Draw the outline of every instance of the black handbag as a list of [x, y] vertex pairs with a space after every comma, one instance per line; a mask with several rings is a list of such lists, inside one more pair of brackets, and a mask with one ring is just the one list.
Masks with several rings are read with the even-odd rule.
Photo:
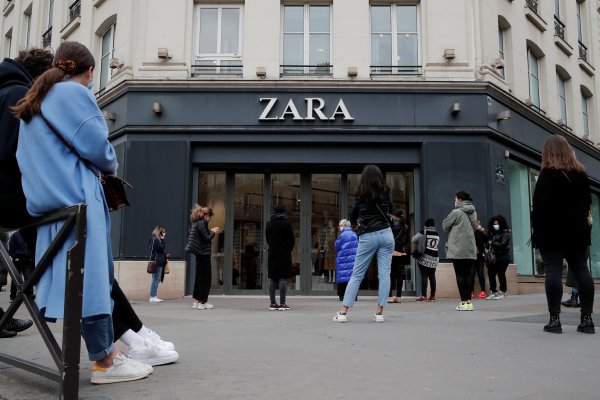
[[81, 157], [74, 147], [67, 142], [58, 131], [45, 117], [40, 110], [40, 115], [46, 124], [62, 143], [70, 149], [82, 162], [97, 178], [100, 182], [103, 188], [107, 206], [110, 211], [115, 211], [130, 205], [125, 190], [125, 185], [126, 185], [132, 188], [132, 185], [120, 178], [114, 175], [109, 175], [103, 174], [94, 169], [89, 162]]

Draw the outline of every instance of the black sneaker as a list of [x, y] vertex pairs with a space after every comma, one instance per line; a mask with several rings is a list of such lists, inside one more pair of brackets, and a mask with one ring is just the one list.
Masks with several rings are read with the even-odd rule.
[[16, 319], [12, 318], [5, 326], [4, 329], [8, 331], [12, 331], [17, 333], [25, 330], [29, 328], [34, 324], [31, 320], [20, 319]]
[[278, 309], [282, 311], [289, 310], [290, 310], [290, 307], [286, 305], [288, 304], [282, 303], [284, 304], [279, 305], [279, 308]]
[[279, 310], [279, 305], [275, 303], [271, 303], [269, 307], [269, 308], [270, 311], [274, 311]]

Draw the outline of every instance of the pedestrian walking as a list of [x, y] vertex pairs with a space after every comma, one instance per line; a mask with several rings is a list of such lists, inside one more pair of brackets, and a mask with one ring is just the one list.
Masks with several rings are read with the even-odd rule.
[[[287, 279], [292, 275], [292, 262], [291, 253], [294, 247], [295, 241], [295, 237], [292, 226], [287, 216], [283, 205], [277, 204], [273, 208], [269, 221], [266, 226], [265, 233], [268, 246], [268, 267], [269, 289], [270, 302], [269, 311], [279, 310], [283, 311], [291, 309], [286, 303]], [[280, 301], [277, 305], [275, 294], [277, 286], [279, 289]]]
[[346, 219], [342, 219], [339, 223], [339, 227], [340, 233], [335, 242], [336, 260], [336, 275], [337, 293], [340, 301], [343, 301], [344, 294], [352, 273], [358, 246], [358, 237], [352, 229], [350, 221]]
[[542, 168], [536, 184], [533, 197], [532, 218], [533, 231], [532, 244], [540, 250], [545, 273], [545, 287], [550, 318], [548, 324], [544, 326], [544, 331], [554, 333], [562, 333], [560, 318], [562, 289], [563, 258], [566, 260], [577, 284], [581, 305], [581, 319], [576, 331], [593, 334], [595, 330], [591, 315], [593, 311], [594, 295], [595, 288], [588, 266], [589, 247], [591, 243], [591, 194], [589, 180], [584, 167], [577, 159], [574, 151], [564, 137], [553, 134], [545, 141], [542, 152]]
[[166, 242], [165, 244], [166, 229], [161, 225], [155, 227], [149, 240], [150, 260], [155, 261], [156, 267], [151, 279], [149, 303], [158, 303], [164, 301], [158, 297], [157, 294], [159, 283], [164, 280], [165, 267], [167, 263], [167, 256], [165, 250]]
[[[419, 269], [421, 278], [421, 296], [416, 299], [416, 301], [436, 302], [436, 270], [439, 260], [438, 246], [439, 242], [439, 236], [435, 226], [434, 218], [430, 218], [425, 221], [424, 229], [416, 234], [411, 241], [413, 249], [417, 249], [420, 254], [416, 259], [417, 265]], [[428, 280], [430, 288], [430, 294], [427, 298], [427, 292]]]
[[342, 306], [339, 312], [333, 317], [333, 321], [344, 323], [348, 321], [347, 312], [353, 305], [361, 283], [364, 277], [370, 262], [376, 255], [379, 281], [378, 292], [378, 300], [373, 317], [375, 322], [384, 322], [383, 311], [386, 304], [390, 285], [390, 275], [392, 254], [394, 250], [394, 239], [391, 228], [391, 217], [392, 205], [389, 188], [380, 169], [374, 165], [367, 165], [363, 169], [358, 187], [355, 193], [355, 198], [350, 216], [350, 221], [358, 225], [359, 242], [352, 275], [345, 292]]
[[[489, 247], [490, 257], [488, 257], [488, 275], [491, 294], [485, 299], [490, 300], [500, 300], [505, 299], [507, 288], [506, 271], [511, 261], [511, 234], [506, 220], [502, 215], [498, 215], [491, 218], [489, 222]], [[499, 291], [496, 290], [496, 277], [497, 275], [500, 287]]]

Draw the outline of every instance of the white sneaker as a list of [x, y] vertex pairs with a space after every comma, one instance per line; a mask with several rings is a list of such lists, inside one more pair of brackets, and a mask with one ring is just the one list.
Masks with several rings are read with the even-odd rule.
[[201, 303], [195, 302], [194, 302], [192, 307], [193, 309], [197, 309], [199, 304]]
[[179, 356], [177, 352], [173, 350], [167, 350], [155, 345], [147, 338], [146, 338], [143, 345], [134, 345], [126, 349], [127, 356], [132, 359], [151, 366], [162, 365], [174, 362], [178, 360]]
[[492, 293], [487, 297], [486, 296], [485, 300], [495, 300], [497, 295], [495, 294], [497, 293]]
[[200, 310], [212, 309], [215, 307], [212, 304], [208, 303], [198, 303], [197, 309]]
[[383, 314], [375, 314], [377, 313], [373, 314], [374, 320], [374, 322], [379, 323], [385, 322], [384, 321], [384, 319]]
[[338, 311], [334, 317], [333, 316], [333, 321], [336, 322], [340, 323], [344, 323], [348, 322], [347, 316], [346, 314], [342, 314], [339, 312]]
[[101, 367], [96, 363], [92, 366], [91, 377], [91, 382], [95, 384], [105, 384], [129, 381], [142, 379], [150, 375], [153, 371], [151, 367], [140, 362], [129, 358], [122, 354], [118, 354], [113, 360], [113, 365], [108, 368]]
[[167, 351], [175, 351], [175, 348], [173, 342], [163, 341], [161, 338], [157, 333], [153, 331], [148, 329], [149, 333], [147, 337], [148, 340], [155, 346]]
[[156, 297], [150, 297], [149, 302], [154, 303], [158, 303], [163, 302], [163, 300], [155, 296]]
[[495, 300], [501, 300], [505, 299], [505, 295], [504, 292], [498, 292], [495, 298]]

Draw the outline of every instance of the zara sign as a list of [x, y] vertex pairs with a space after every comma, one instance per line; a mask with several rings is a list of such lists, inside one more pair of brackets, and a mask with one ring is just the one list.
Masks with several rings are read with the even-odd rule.
[[263, 104], [263, 111], [259, 117], [259, 121], [267, 121], [284, 120], [289, 117], [296, 121], [301, 121], [305, 120], [310, 121], [318, 119], [322, 121], [330, 121], [340, 117], [345, 121], [354, 121], [343, 100], [340, 98], [332, 114], [328, 117], [323, 110], [326, 104], [324, 99], [316, 97], [308, 97], [304, 99], [305, 105], [305, 113], [301, 114], [293, 100], [291, 98], [281, 113], [277, 112], [279, 98], [260, 98], [260, 103]]

